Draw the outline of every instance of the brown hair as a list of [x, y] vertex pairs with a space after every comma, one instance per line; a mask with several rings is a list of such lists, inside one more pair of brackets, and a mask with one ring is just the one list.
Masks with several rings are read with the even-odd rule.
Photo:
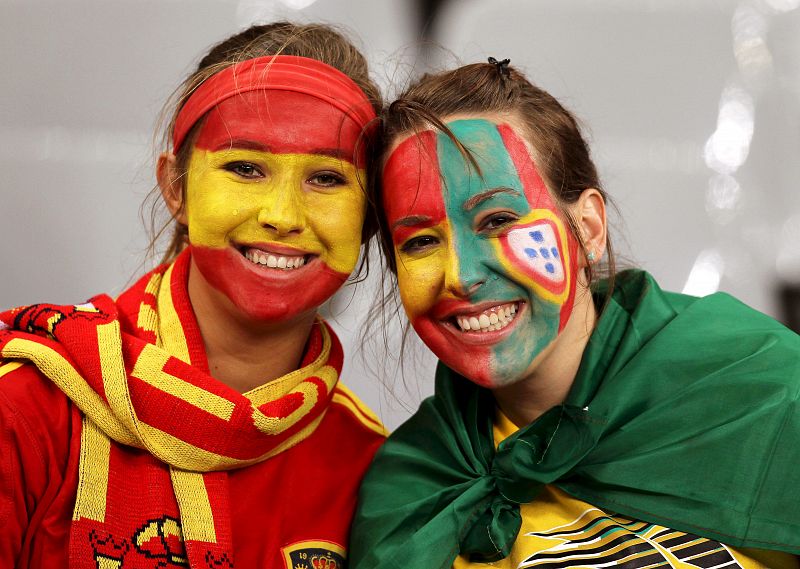
[[[607, 202], [609, 198], [601, 186], [597, 171], [575, 117], [547, 92], [530, 83], [524, 75], [505, 62], [471, 64], [446, 72], [424, 75], [401, 94], [383, 113], [381, 141], [376, 146], [383, 155], [398, 136], [434, 127], [447, 135], [456, 144], [467, 159], [480, 171], [468, 149], [462, 146], [442, 120], [448, 116], [470, 113], [486, 113], [511, 115], [521, 121], [526, 137], [536, 151], [536, 165], [559, 206], [575, 203], [586, 188], [596, 188]], [[380, 171], [382, 160], [373, 160], [372, 183], [378, 218], [380, 245], [390, 271], [396, 273], [393, 244], [383, 215]], [[612, 281], [615, 270], [615, 257], [609, 240], [606, 247], [605, 267], [608, 278]], [[587, 255], [576, 221], [564, 210], [569, 226], [581, 243], [582, 255]], [[596, 272], [588, 262], [587, 278], [590, 284], [596, 279]]]
[[[377, 113], [382, 109], [382, 100], [379, 88], [370, 78], [366, 59], [354, 45], [340, 32], [330, 26], [322, 24], [298, 24], [283, 21], [274, 23], [252, 26], [215, 45], [201, 60], [196, 69], [175, 91], [162, 112], [161, 148], [169, 151], [171, 135], [177, 115], [192, 93], [207, 79], [220, 71], [241, 61], [258, 57], [281, 54], [312, 58], [335, 68], [350, 77], [363, 91]], [[151, 240], [148, 249], [150, 256], [154, 254], [157, 242], [172, 224], [172, 237], [161, 261], [166, 262], [172, 259], [185, 247], [187, 228], [179, 223], [168, 221], [159, 227], [157, 219], [163, 206], [158, 186], [147, 196], [151, 203], [149, 218]], [[194, 141], [202, 123], [202, 118], [191, 129], [176, 156], [176, 164], [180, 181], [185, 176]], [[362, 239], [365, 243], [375, 230], [373, 216], [368, 216], [365, 222]], [[181, 192], [185, 197], [185, 185], [181, 184]]]

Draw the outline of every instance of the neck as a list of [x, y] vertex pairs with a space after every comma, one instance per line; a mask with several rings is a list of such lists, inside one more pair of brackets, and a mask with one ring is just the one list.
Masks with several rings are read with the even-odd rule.
[[544, 351], [537, 356], [531, 366], [532, 371], [524, 379], [509, 385], [493, 389], [494, 397], [501, 410], [515, 425], [522, 427], [531, 423], [551, 408], [564, 402], [573, 384], [579, 368], [584, 351], [596, 323], [597, 314], [588, 288], [584, 288], [579, 285], [572, 313], [561, 333]]
[[210, 373], [213, 377], [239, 392], [243, 393], [291, 372], [299, 368], [307, 340], [316, 315], [315, 311], [298, 315], [289, 320], [280, 322], [258, 322], [248, 318], [225, 296], [208, 283], [192, 261], [189, 271], [188, 292], [203, 340]]

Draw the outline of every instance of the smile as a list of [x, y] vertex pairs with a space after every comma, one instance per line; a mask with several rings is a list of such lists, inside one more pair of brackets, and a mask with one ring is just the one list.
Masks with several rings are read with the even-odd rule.
[[303, 267], [306, 263], [310, 255], [284, 255], [273, 253], [252, 247], [248, 247], [243, 250], [243, 256], [253, 264], [281, 270], [294, 270]]
[[455, 321], [462, 332], [477, 332], [482, 333], [501, 330], [510, 324], [516, 316], [518, 307], [517, 302], [494, 306], [488, 309], [472, 314], [461, 314], [454, 317]]

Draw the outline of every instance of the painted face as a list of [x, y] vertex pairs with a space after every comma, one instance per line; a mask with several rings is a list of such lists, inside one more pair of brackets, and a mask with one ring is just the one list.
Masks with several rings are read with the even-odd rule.
[[448, 126], [461, 143], [471, 151], [480, 169], [480, 175], [445, 134], [430, 130], [404, 140], [390, 155], [383, 173], [386, 214], [394, 242], [400, 292], [405, 309], [418, 335], [445, 364], [479, 385], [496, 388], [522, 379], [536, 357], [555, 340], [572, 313], [577, 269], [577, 243], [550, 196], [522, 137], [510, 126], [481, 119], [451, 121]]
[[188, 169], [186, 208], [193, 260], [207, 282], [227, 296], [239, 310], [253, 319], [281, 321], [316, 308], [333, 295], [351, 273], [358, 258], [366, 200], [358, 181], [363, 172], [352, 163], [360, 128], [338, 109], [309, 95], [277, 91], [255, 91], [229, 98], [211, 110], [195, 143]]

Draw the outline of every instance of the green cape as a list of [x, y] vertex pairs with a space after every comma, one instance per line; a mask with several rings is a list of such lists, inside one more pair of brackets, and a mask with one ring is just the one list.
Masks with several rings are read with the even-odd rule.
[[439, 364], [435, 395], [423, 402], [418, 412], [395, 432], [379, 452], [362, 486], [360, 504], [352, 531], [350, 566], [355, 569], [437, 569], [449, 567], [460, 552], [480, 561], [508, 556], [520, 527], [519, 505], [534, 500], [543, 484], [554, 484], [574, 497], [609, 511], [720, 541], [725, 544], [800, 553], [800, 336], [721, 292], [701, 299], [662, 291], [647, 273], [632, 270], [618, 276], [616, 288], [592, 335], [568, 399], [493, 448], [493, 395]]

